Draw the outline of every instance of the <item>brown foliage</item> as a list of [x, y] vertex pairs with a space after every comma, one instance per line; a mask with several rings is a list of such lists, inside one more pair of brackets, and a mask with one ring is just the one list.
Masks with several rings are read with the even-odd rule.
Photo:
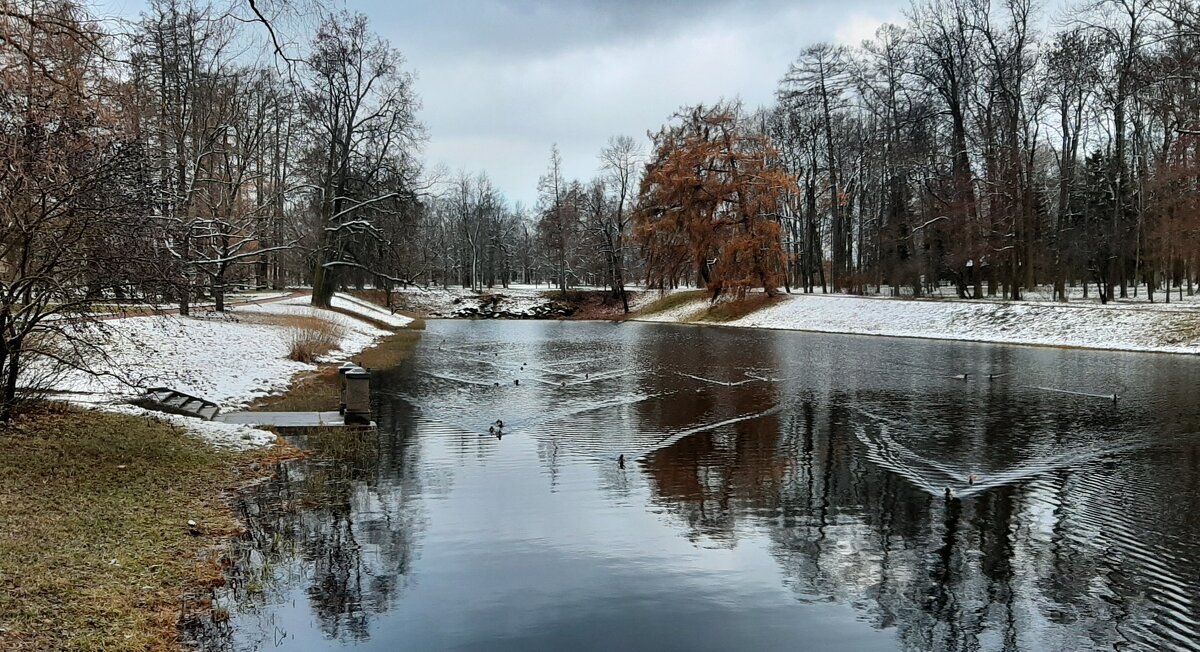
[[784, 264], [779, 225], [774, 219], [779, 198], [795, 185], [785, 172], [770, 165], [775, 153], [765, 137], [747, 132], [738, 122], [738, 105], [720, 104], [713, 107], [697, 106], [675, 115], [679, 123], [663, 128], [655, 137], [655, 155], [645, 172], [634, 217], [635, 235], [642, 247], [646, 262], [647, 283], [663, 287], [685, 279], [694, 272], [717, 299], [723, 292], [741, 298], [752, 287], [760, 287], [772, 295], [781, 282]]

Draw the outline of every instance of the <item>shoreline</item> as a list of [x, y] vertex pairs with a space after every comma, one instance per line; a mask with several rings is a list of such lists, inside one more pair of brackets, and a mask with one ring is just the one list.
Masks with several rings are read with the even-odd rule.
[[[97, 334], [107, 352], [98, 376], [85, 373], [69, 373], [55, 385], [59, 398], [104, 411], [149, 416], [181, 425], [200, 438], [225, 448], [250, 449], [268, 446], [275, 440], [274, 434], [247, 426], [171, 416], [125, 404], [142, 392], [129, 382], [134, 380], [141, 387], [163, 386], [214, 402], [225, 412], [245, 409], [266, 397], [281, 395], [328, 364], [358, 355], [395, 333], [407, 330], [413, 320], [341, 295], [334, 296], [337, 303], [330, 311], [309, 307], [306, 298], [292, 293], [268, 302], [239, 304], [222, 314], [184, 317], [176, 315], [134, 316], [106, 321]], [[296, 341], [311, 335], [321, 339], [308, 359], [295, 356]]]
[[1106, 306], [970, 300], [916, 299], [809, 294], [782, 294], [774, 301], [731, 319], [712, 319], [707, 298], [690, 298], [681, 302], [662, 299], [628, 318], [633, 321], [897, 338], [1179, 355], [1200, 355], [1200, 311], [1194, 307], [1159, 308], [1160, 304]]
[[276, 464], [304, 454], [281, 439], [249, 450], [230, 450], [191, 434], [185, 425], [135, 414], [92, 410], [61, 403], [49, 403], [18, 418], [0, 437], [8, 450], [0, 465], [0, 521], [22, 524], [0, 542], [0, 648], [45, 649], [178, 650], [192, 621], [223, 618], [210, 598], [211, 588], [224, 582], [224, 569], [233, 540], [245, 531], [234, 503], [242, 490], [273, 475]]
[[617, 323], [624, 321], [659, 324], [671, 326], [724, 329], [735, 330], [757, 330], [777, 332], [787, 332], [867, 338], [883, 338], [909, 340], [921, 340], [935, 342], [955, 342], [964, 344], [1014, 346], [1035, 348], [1150, 355], [1177, 356], [1200, 356], [1200, 352], [1105, 347], [1105, 348], [1078, 345], [969, 339], [945, 336], [906, 334], [887, 334], [807, 329], [803, 328], [774, 327], [762, 326], [748, 327], [714, 321], [667, 321], [647, 320], [631, 318], [627, 320], [596, 320]]
[[[1200, 311], [1193, 309], [1146, 310], [1137, 306], [1035, 305], [1007, 302], [898, 299], [839, 295], [787, 295], [742, 305], [719, 304], [725, 309], [713, 312], [707, 298], [696, 291], [641, 298], [639, 311], [608, 322], [630, 321], [725, 328], [750, 328], [827, 334], [1116, 351], [1125, 353], [1200, 354]], [[195, 432], [204, 428], [190, 419], [117, 406], [101, 412], [100, 421], [141, 433], [160, 447], [132, 453], [119, 447], [95, 460], [99, 466], [119, 469], [92, 481], [100, 495], [109, 483], [125, 483], [124, 466], [166, 469], [156, 456], [178, 448], [197, 451], [204, 463], [163, 481], [206, 490], [182, 492], [179, 514], [159, 514], [170, 522], [163, 535], [176, 549], [198, 550], [177, 563], [185, 574], [157, 587], [177, 609], [177, 624], [172, 633], [162, 626], [161, 613], [156, 628], [142, 631], [142, 636], [157, 636], [155, 649], [176, 650], [191, 633], [221, 624], [228, 614], [214, 598], [225, 577], [221, 565], [247, 526], [234, 505], [245, 488], [270, 478], [282, 463], [306, 455], [276, 433], [237, 449]], [[220, 400], [236, 410], [324, 410], [336, 396], [335, 360], [352, 359], [367, 367], [389, 367], [411, 355], [424, 327], [421, 319], [397, 314], [388, 333], [388, 317], [373, 313], [373, 308], [360, 299], [334, 308], [325, 318], [358, 321], [368, 329], [343, 333], [342, 345], [312, 364], [263, 368], [264, 375], [239, 383], [219, 383], [222, 374], [238, 373], [216, 363], [197, 370], [228, 392]], [[1198, 334], [1176, 345], [1148, 344], [1125, 349], [1120, 338], [1101, 346], [1059, 341], [1037, 341], [1035, 336], [1117, 325], [1125, 336], [1158, 337], [1162, 332], [1140, 333], [1138, 328], [1196, 319]], [[311, 311], [284, 300], [242, 311], [240, 317], [257, 313], [292, 314]], [[139, 541], [120, 540], [120, 544], [144, 555], [135, 566], [152, 565], [167, 558], [157, 548], [144, 549]], [[200, 503], [208, 506], [199, 535], [179, 526]], [[195, 328], [223, 332], [231, 326], [226, 320], [193, 318]], [[143, 604], [130, 601], [122, 618], [136, 623], [147, 617]], [[67, 579], [85, 586], [98, 579], [74, 569], [65, 569]], [[124, 498], [136, 506], [153, 505], [151, 493], [133, 493]], [[57, 447], [54, 431], [45, 424], [33, 437]], [[73, 602], [69, 595], [52, 597], [64, 601], [66, 609], [85, 612], [94, 606]], [[232, 398], [268, 386], [274, 390], [247, 400]], [[84, 425], [94, 418], [79, 410], [70, 418]], [[255, 355], [265, 358], [279, 353], [266, 345]], [[250, 322], [261, 336], [269, 324]], [[132, 584], [150, 586], [155, 580], [138, 578]], [[216, 348], [215, 339], [197, 343], [209, 348]], [[1060, 323], [1064, 312], [1076, 315], [1065, 324]], [[1117, 316], [1134, 315], [1127, 324]], [[50, 512], [62, 506], [50, 504]]]

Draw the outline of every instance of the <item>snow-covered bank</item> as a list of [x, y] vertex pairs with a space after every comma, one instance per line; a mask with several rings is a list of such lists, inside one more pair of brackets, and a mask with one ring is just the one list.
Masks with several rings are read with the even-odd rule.
[[[460, 287], [441, 288], [437, 287], [422, 288], [413, 286], [394, 289], [393, 301], [403, 310], [434, 318], [462, 318], [485, 317], [516, 319], [550, 319], [568, 316], [573, 307], [570, 301], [564, 303], [553, 286], [511, 284], [507, 287], [486, 288], [479, 292]], [[659, 292], [646, 292], [643, 288], [631, 286], [628, 290], [631, 310], [659, 299]], [[571, 288], [570, 292], [605, 292], [608, 288], [582, 286]]]
[[[314, 370], [317, 366], [288, 359], [290, 334], [298, 327], [288, 323], [288, 317], [313, 318], [334, 324], [340, 337], [337, 349], [325, 356], [326, 360], [344, 359], [363, 351], [389, 332], [346, 314], [314, 308], [299, 299], [235, 306], [226, 313], [187, 318], [174, 315], [145, 316], [108, 320], [89, 326], [106, 357], [92, 365], [98, 374], [71, 372], [54, 385], [66, 398], [132, 414], [142, 414], [146, 411], [122, 403], [148, 387], [164, 386], [216, 402], [224, 411], [242, 406], [257, 398], [284, 391], [298, 372]], [[193, 434], [221, 446], [235, 448], [261, 446], [274, 441], [274, 435], [261, 430], [152, 413], [156, 417], [188, 428]], [[393, 323], [408, 323], [407, 318], [397, 316]], [[373, 314], [369, 317], [376, 322], [384, 321]], [[356, 304], [355, 312], [367, 312]]]
[[393, 313], [382, 307], [347, 294], [336, 293], [331, 301], [331, 307], [345, 311], [393, 328], [405, 328], [413, 321], [411, 318]]
[[495, 313], [517, 316], [524, 314], [531, 314], [553, 300], [545, 296], [554, 289], [547, 286], [529, 286], [511, 285], [507, 288], [498, 287], [479, 292], [459, 287], [441, 288], [437, 287], [423, 288], [413, 286], [395, 290], [394, 301], [402, 309], [429, 317], [451, 318], [476, 316], [484, 309]]
[[[1037, 345], [1200, 354], [1200, 309], [1162, 310], [1150, 305], [1111, 304], [1107, 306], [1015, 302], [915, 300], [828, 295], [799, 295], [782, 296], [779, 301], [723, 325], [741, 327]], [[698, 298], [674, 307], [668, 311], [640, 316], [639, 320], [684, 323], [702, 319], [708, 300]]]

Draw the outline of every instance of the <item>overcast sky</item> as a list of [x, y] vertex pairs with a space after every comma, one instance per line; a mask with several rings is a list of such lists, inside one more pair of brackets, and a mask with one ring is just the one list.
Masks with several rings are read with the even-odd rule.
[[[739, 97], [751, 108], [770, 103], [777, 82], [802, 47], [823, 40], [854, 44], [872, 35], [879, 23], [900, 20], [903, 0], [723, 0], [444, 0], [440, 2], [407, 2], [392, 0], [350, 0], [332, 5], [367, 14], [375, 30], [400, 50], [418, 76], [417, 89], [423, 104], [421, 116], [429, 135], [425, 156], [431, 169], [442, 164], [451, 172], [484, 170], [511, 200], [534, 204], [538, 179], [545, 171], [552, 143], [559, 143], [568, 177], [586, 179], [596, 174], [598, 151], [612, 135], [626, 134], [644, 139], [682, 105]], [[136, 16], [144, 0], [92, 0], [110, 12]]]
[[872, 35], [880, 22], [899, 20], [902, 5], [899, 1], [833, 0], [735, 2], [712, 0], [477, 0], [431, 4], [424, 8], [402, 9], [382, 0], [348, 2], [348, 8], [366, 13], [379, 31], [403, 52], [419, 76], [417, 87], [423, 101], [422, 117], [430, 132], [426, 153], [430, 165], [444, 164], [451, 170], [486, 171], [511, 200], [534, 203], [538, 178], [546, 169], [551, 143], [559, 143], [568, 176], [586, 179], [596, 173], [598, 152], [611, 135], [624, 134], [644, 138], [647, 130], [657, 129], [680, 106], [738, 95], [750, 108], [770, 103], [777, 82], [802, 47], [822, 39], [855, 44]]

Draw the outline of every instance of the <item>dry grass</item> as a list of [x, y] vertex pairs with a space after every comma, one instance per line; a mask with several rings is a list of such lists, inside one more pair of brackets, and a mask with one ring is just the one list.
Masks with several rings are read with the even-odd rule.
[[650, 304], [632, 313], [629, 317], [637, 317], [650, 315], [671, 310], [698, 299], [708, 299], [709, 293], [705, 290], [688, 290], [684, 291], [679, 291], [668, 294], [662, 297]]
[[288, 358], [300, 362], [311, 363], [337, 349], [344, 334], [343, 327], [330, 321], [316, 317], [303, 315], [272, 315], [270, 322], [287, 328], [286, 339], [289, 349]]
[[1179, 313], [1173, 319], [1163, 320], [1163, 331], [1157, 339], [1168, 344], [1192, 344], [1200, 339], [1200, 318], [1190, 314]]
[[337, 348], [345, 334], [343, 326], [335, 322], [312, 315], [266, 314], [248, 314], [239, 317], [249, 322], [280, 327], [287, 330], [287, 339], [290, 349], [288, 358], [304, 362], [311, 362]]
[[384, 338], [374, 346], [354, 357], [354, 362], [367, 369], [384, 369], [396, 367], [405, 361], [411, 358], [416, 346], [420, 341], [422, 334], [418, 331], [401, 330]]
[[[239, 528], [222, 493], [263, 472], [251, 470], [250, 461], [266, 462], [265, 456], [220, 452], [164, 423], [141, 417], [59, 409], [25, 416], [0, 432], [0, 524], [0, 648], [7, 650], [172, 650], [178, 648], [179, 622], [184, 609], [210, 611], [206, 588], [223, 583], [220, 543]], [[200, 534], [192, 537], [186, 524], [190, 518], [199, 524]]]
[[[742, 299], [724, 298], [715, 303], [707, 302], [690, 321], [697, 322], [711, 322], [722, 323], [736, 320], [782, 300], [782, 295], [768, 297], [765, 293], [753, 292]], [[631, 314], [630, 317], [636, 317], [669, 311], [691, 302], [710, 299], [709, 290], [688, 290], [675, 292], [665, 296], [645, 307]]]
[[280, 411], [289, 412], [330, 411], [337, 410], [339, 405], [339, 374], [336, 366], [325, 366], [315, 372], [303, 372], [294, 377], [287, 390], [281, 394], [264, 397], [251, 404], [248, 409], [252, 411]]
[[716, 322], [727, 322], [736, 320], [746, 316], [758, 310], [782, 301], [782, 295], [768, 296], [764, 293], [753, 293], [740, 300], [723, 300], [709, 306], [699, 319], [703, 321]]

